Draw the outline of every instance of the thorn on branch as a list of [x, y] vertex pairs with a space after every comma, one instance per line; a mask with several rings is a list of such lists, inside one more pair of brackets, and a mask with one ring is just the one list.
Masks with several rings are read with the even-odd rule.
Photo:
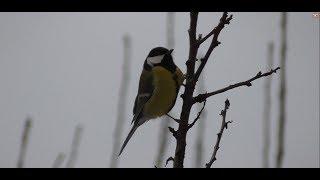
[[227, 121], [225, 124], [225, 129], [228, 129], [228, 124], [234, 122], [232, 121]]
[[263, 72], [259, 71], [256, 76], [261, 76], [263, 74], [261, 73]]
[[173, 129], [175, 128], [169, 127], [168, 128], [169, 130], [176, 139], [177, 137], [177, 131], [175, 130]]
[[229, 109], [230, 103], [228, 99], [225, 101], [226, 110], [227, 109]]
[[179, 96], [183, 99], [186, 97], [184, 96], [186, 95], [182, 94]]
[[174, 158], [173, 157], [169, 157], [166, 161], [165, 167], [167, 167], [167, 164], [170, 162], [168, 161], [173, 161], [174, 163]]
[[198, 37], [197, 41], [199, 41], [197, 42], [201, 41], [202, 37], [202, 34], [199, 34]]

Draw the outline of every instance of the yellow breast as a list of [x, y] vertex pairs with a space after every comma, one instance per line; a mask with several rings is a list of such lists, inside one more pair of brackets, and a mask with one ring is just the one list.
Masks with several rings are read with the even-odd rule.
[[144, 114], [150, 116], [150, 118], [155, 118], [167, 114], [170, 109], [176, 98], [176, 83], [173, 79], [173, 76], [171, 72], [160, 66], [156, 66], [158, 67], [154, 67], [152, 71], [153, 75], [153, 84], [155, 89], [154, 89], [152, 97], [149, 100], [145, 105], [144, 110]]

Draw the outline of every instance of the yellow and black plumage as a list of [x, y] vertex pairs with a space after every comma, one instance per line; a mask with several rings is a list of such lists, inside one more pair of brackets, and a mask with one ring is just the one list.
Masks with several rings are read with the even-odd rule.
[[148, 120], [156, 118], [166, 114], [172, 109], [176, 101], [177, 95], [179, 91], [180, 87], [184, 80], [184, 76], [180, 69], [176, 66], [174, 62], [171, 54], [173, 50], [169, 50], [165, 48], [161, 47], [156, 47], [150, 51], [144, 63], [143, 70], [141, 74], [139, 84], [138, 93], [136, 97], [134, 106], [133, 111], [134, 116], [132, 122], [133, 126], [123, 144], [120, 151], [119, 156], [138, 127]]

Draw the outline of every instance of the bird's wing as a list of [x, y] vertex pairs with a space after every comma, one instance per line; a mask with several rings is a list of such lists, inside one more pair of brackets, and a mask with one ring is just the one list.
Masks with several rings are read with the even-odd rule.
[[145, 104], [150, 98], [152, 96], [154, 88], [153, 83], [153, 78], [152, 73], [147, 71], [143, 71], [140, 77], [139, 87], [137, 96], [136, 97], [134, 106], [133, 111], [134, 116], [132, 122], [130, 123], [134, 123], [132, 128], [126, 138], [121, 148], [118, 156], [120, 156], [129, 141], [134, 133], [140, 125], [144, 123], [147, 119], [146, 117], [143, 117], [142, 111]]
[[154, 89], [152, 72], [150, 71], [146, 71], [144, 70], [141, 75], [140, 77], [138, 93], [135, 100], [133, 111], [134, 117], [132, 121], [132, 123], [136, 121], [141, 114], [140, 114], [142, 111], [145, 104], [150, 98], [152, 96]]

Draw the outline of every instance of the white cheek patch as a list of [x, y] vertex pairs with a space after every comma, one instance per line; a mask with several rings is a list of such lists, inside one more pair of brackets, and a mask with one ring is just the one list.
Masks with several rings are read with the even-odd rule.
[[158, 55], [160, 56], [148, 57], [147, 59], [147, 63], [151, 66], [153, 66], [155, 64], [161, 63], [162, 59], [163, 59], [164, 55]]

